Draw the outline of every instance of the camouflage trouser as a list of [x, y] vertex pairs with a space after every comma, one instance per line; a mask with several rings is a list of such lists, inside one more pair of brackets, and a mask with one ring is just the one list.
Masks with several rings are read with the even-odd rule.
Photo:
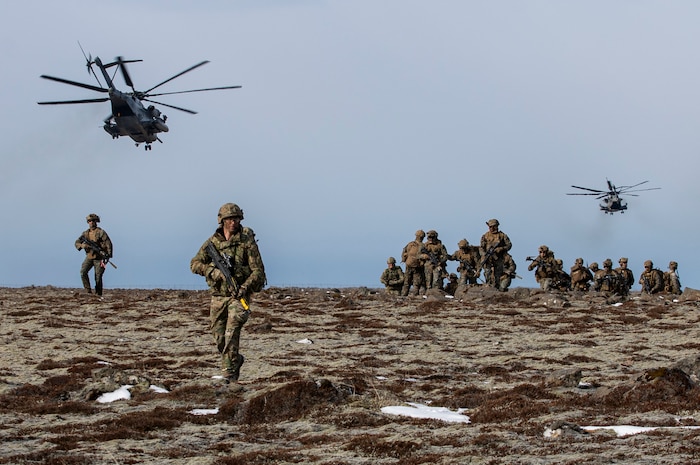
[[242, 363], [242, 358], [239, 354], [239, 344], [241, 331], [243, 326], [248, 319], [250, 312], [245, 310], [237, 299], [230, 297], [213, 296], [211, 301], [210, 312], [210, 328], [219, 352], [221, 355], [221, 367], [225, 374], [230, 375], [239, 370]]
[[418, 295], [422, 286], [423, 288], [424, 282], [424, 272], [423, 267], [408, 267], [407, 265], [404, 275], [404, 282], [401, 294], [404, 296], [408, 296], [411, 285], [414, 288], [413, 295]]
[[512, 279], [510, 275], [506, 273], [502, 274], [502, 275], [500, 280], [498, 289], [503, 292], [507, 291], [510, 286], [512, 282]]
[[442, 266], [435, 266], [431, 264], [424, 265], [425, 287], [428, 289], [442, 289], [443, 287], [444, 272]]
[[483, 267], [485, 284], [495, 288], [499, 288], [500, 283], [504, 268], [502, 260], [494, 259], [492, 258], [489, 262], [485, 263]]
[[90, 292], [91, 288], [88, 272], [94, 267], [95, 281], [95, 291], [97, 295], [102, 295], [103, 285], [102, 279], [105, 269], [102, 265], [102, 261], [98, 259], [94, 260], [86, 257], [81, 267], [80, 273], [82, 282], [84, 288]]
[[478, 284], [477, 278], [478, 280], [479, 275], [472, 270], [460, 270], [460, 274], [459, 278], [458, 283], [462, 285], [473, 284]]

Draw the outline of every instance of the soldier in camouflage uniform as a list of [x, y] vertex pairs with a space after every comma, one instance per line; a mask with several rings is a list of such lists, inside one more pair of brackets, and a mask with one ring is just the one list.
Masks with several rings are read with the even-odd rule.
[[598, 270], [594, 275], [595, 290], [609, 294], [620, 295], [625, 295], [624, 286], [621, 286], [620, 276], [612, 269], [612, 260], [608, 258], [603, 263], [603, 269]]
[[[81, 266], [80, 274], [83, 286], [88, 293], [92, 292], [91, 286], [88, 273], [94, 267], [95, 287], [95, 293], [101, 297], [103, 290], [103, 275], [106, 268], [106, 262], [112, 257], [113, 251], [113, 245], [107, 233], [96, 224], [100, 222], [100, 218], [97, 214], [91, 213], [86, 218], [89, 227], [75, 242], [75, 246], [77, 250], [85, 249], [86, 257]], [[83, 241], [83, 238], [95, 243], [103, 253], [96, 251]]]
[[487, 284], [492, 287], [498, 288], [503, 270], [505, 253], [509, 251], [512, 247], [512, 243], [507, 235], [499, 230], [499, 221], [496, 219], [491, 219], [486, 222], [489, 229], [481, 238], [480, 245], [480, 253], [481, 259], [480, 268], [484, 270], [484, 277]]
[[499, 282], [498, 289], [503, 292], [507, 291], [511, 284], [512, 279], [516, 277], [516, 265], [512, 257], [509, 253], [505, 253], [503, 259], [503, 271]]
[[538, 255], [535, 257], [527, 257], [527, 260], [532, 262], [528, 266], [528, 271], [535, 269], [535, 277], [541, 288], [546, 291], [551, 289], [553, 281], [557, 278], [557, 266], [554, 254], [546, 245], [541, 245], [538, 250]]
[[380, 280], [385, 286], [387, 293], [396, 295], [400, 295], [404, 284], [404, 275], [401, 267], [396, 265], [396, 259], [393, 257], [389, 257], [387, 261], [387, 267], [383, 272], [380, 278]]
[[448, 254], [446, 249], [442, 242], [438, 239], [438, 234], [434, 229], [427, 232], [427, 240], [422, 251], [424, 262], [424, 270], [426, 289], [443, 289], [443, 280], [446, 276], [446, 265]]
[[460, 261], [457, 270], [460, 274], [458, 284], [465, 287], [468, 285], [476, 285], [480, 274], [480, 257], [479, 248], [475, 246], [470, 246], [466, 239], [463, 239], [458, 242], [458, 250], [451, 255], [448, 255], [448, 260], [455, 261]]
[[590, 283], [593, 279], [593, 275], [591, 271], [583, 265], [583, 258], [577, 258], [574, 265], [570, 268], [571, 285], [571, 289], [577, 291], [588, 291], [590, 288]]
[[448, 277], [448, 283], [446, 284], [444, 289], [447, 294], [450, 295], [454, 296], [457, 290], [459, 283], [458, 276], [454, 273], [450, 273]]
[[663, 272], [653, 267], [653, 263], [650, 259], [644, 262], [644, 272], [641, 274], [639, 282], [642, 286], [642, 293], [653, 294], [660, 292], [664, 290], [664, 285]]
[[425, 232], [422, 230], [417, 230], [415, 234], [415, 240], [410, 242], [403, 248], [401, 260], [406, 266], [402, 291], [402, 296], [408, 296], [411, 286], [413, 286], [413, 295], [417, 295], [421, 292], [421, 288], [424, 287], [424, 278], [423, 261], [420, 256], [424, 245], [423, 240], [425, 237]]
[[563, 261], [560, 259], [556, 259], [555, 262], [556, 267], [555, 272], [555, 276], [552, 282], [552, 288], [557, 289], [562, 291], [566, 291], [571, 289], [571, 279], [570, 275], [563, 270]]
[[628, 267], [628, 259], [625, 257], [621, 257], [619, 260], [619, 267], [614, 270], [620, 275], [621, 279], [621, 283], [626, 289], [626, 294], [628, 294], [635, 282], [634, 276], [632, 271]]
[[669, 270], [664, 273], [664, 291], [673, 294], [682, 294], [682, 289], [677, 270], [678, 264], [674, 261], [669, 262]]
[[[243, 212], [237, 204], [227, 203], [220, 208], [218, 214], [219, 226], [213, 236], [206, 240], [190, 263], [191, 272], [205, 277], [212, 296], [210, 307], [210, 327], [218, 350], [221, 355], [221, 367], [224, 372], [227, 382], [237, 381], [244, 358], [239, 352], [240, 335], [243, 326], [248, 319], [250, 311], [244, 308], [241, 299], [249, 302], [251, 293], [260, 291], [264, 287], [266, 280], [264, 267], [253, 230], [242, 226]], [[222, 272], [215, 265], [206, 249], [210, 241], [222, 257], [229, 265], [229, 270], [238, 288], [238, 293], [229, 287]]]

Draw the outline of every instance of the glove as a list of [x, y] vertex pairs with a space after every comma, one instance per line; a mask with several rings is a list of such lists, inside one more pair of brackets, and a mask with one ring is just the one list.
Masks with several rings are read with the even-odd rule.
[[222, 272], [217, 268], [213, 268], [213, 269], [209, 274], [209, 278], [216, 282], [219, 282], [224, 280], [225, 278]]
[[238, 292], [236, 296], [238, 299], [247, 297], [247, 292], [248, 294], [247, 287], [245, 286], [240, 286]]

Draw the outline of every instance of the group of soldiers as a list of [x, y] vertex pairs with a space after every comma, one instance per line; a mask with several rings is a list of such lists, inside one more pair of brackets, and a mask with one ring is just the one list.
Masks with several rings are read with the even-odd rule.
[[[513, 278], [518, 277], [515, 263], [509, 252], [512, 247], [509, 237], [499, 229], [500, 224], [496, 218], [485, 222], [489, 229], [482, 235], [479, 246], [472, 245], [465, 239], [460, 240], [456, 251], [450, 255], [434, 229], [426, 233], [422, 230], [416, 231], [414, 240], [405, 245], [401, 254], [401, 260], [405, 265], [405, 272], [393, 257], [388, 257], [387, 266], [380, 278], [389, 293], [403, 296], [424, 294], [431, 289], [439, 289], [453, 295], [469, 286], [482, 284], [507, 292]], [[626, 257], [619, 258], [619, 268], [612, 269], [612, 259], [605, 259], [602, 270], [595, 261], [586, 267], [582, 258], [577, 258], [569, 273], [564, 271], [563, 264], [546, 245], [541, 245], [537, 257], [527, 257], [529, 271], [535, 270], [535, 277], [541, 288], [547, 290], [594, 291], [617, 295], [628, 295], [635, 282], [634, 275], [627, 266], [628, 261]], [[681, 286], [676, 261], [671, 261], [667, 273], [656, 269], [651, 261], [646, 260], [639, 282], [643, 293], [652, 294], [660, 292], [681, 294]], [[446, 272], [448, 261], [458, 261], [458, 274]], [[483, 283], [479, 282], [483, 270]]]
[[[515, 276], [516, 266], [512, 256], [508, 253], [512, 246], [509, 237], [499, 229], [499, 222], [496, 218], [486, 222], [488, 230], [481, 238], [479, 246], [472, 245], [465, 239], [460, 240], [456, 251], [450, 255], [435, 230], [430, 230], [426, 233], [422, 230], [416, 231], [414, 240], [405, 245], [402, 251], [401, 260], [405, 265], [405, 272], [398, 266], [394, 257], [388, 257], [387, 266], [379, 279], [385, 286], [388, 292], [403, 296], [424, 294], [431, 289], [439, 289], [453, 295], [461, 289], [477, 284], [483, 270], [485, 284], [506, 292]], [[448, 274], [446, 270], [448, 261], [459, 261], [457, 272]], [[443, 283], [448, 277], [448, 284]]]
[[[609, 257], [603, 263], [603, 268], [599, 268], [597, 261], [585, 266], [582, 258], [577, 258], [569, 273], [564, 272], [562, 260], [556, 258], [551, 250], [545, 245], [541, 245], [537, 257], [526, 257], [532, 263], [527, 267], [529, 271], [535, 270], [535, 277], [541, 288], [545, 290], [562, 290], [587, 291], [592, 290], [609, 294], [627, 296], [635, 283], [634, 273], [628, 267], [628, 258], [622, 257], [618, 260], [619, 266], [613, 270], [613, 261]], [[644, 264], [644, 269], [638, 282], [641, 286], [641, 293], [652, 294], [663, 292], [674, 294], [680, 294], [682, 289], [678, 272], [678, 263], [674, 261], [669, 262], [668, 271], [664, 272], [654, 267], [652, 260], [646, 260]]]

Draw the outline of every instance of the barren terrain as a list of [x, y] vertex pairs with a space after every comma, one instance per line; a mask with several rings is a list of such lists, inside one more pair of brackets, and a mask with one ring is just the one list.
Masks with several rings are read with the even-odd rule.
[[[681, 297], [633, 295], [621, 304], [596, 294], [562, 294], [519, 288], [503, 293], [473, 287], [460, 300], [438, 296], [402, 298], [387, 296], [383, 290], [270, 288], [254, 297], [251, 316], [241, 337], [241, 352], [246, 356], [237, 393], [219, 379], [218, 357], [208, 329], [208, 292], [202, 291], [160, 290], [106, 290], [102, 301], [73, 289], [36, 287], [0, 290], [0, 464], [184, 464], [247, 465], [284, 463], [353, 464], [700, 464], [700, 430], [681, 427], [700, 425], [700, 389], [695, 384], [700, 370], [699, 293], [689, 290]], [[472, 423], [454, 423], [385, 414], [380, 408], [409, 402], [464, 411]], [[620, 438], [612, 430], [582, 430], [592, 426], [628, 425], [670, 427]], [[100, 404], [98, 396], [130, 384], [131, 399]], [[193, 409], [218, 409], [218, 413], [195, 415]], [[155, 392], [150, 386], [165, 388], [168, 392]]]

